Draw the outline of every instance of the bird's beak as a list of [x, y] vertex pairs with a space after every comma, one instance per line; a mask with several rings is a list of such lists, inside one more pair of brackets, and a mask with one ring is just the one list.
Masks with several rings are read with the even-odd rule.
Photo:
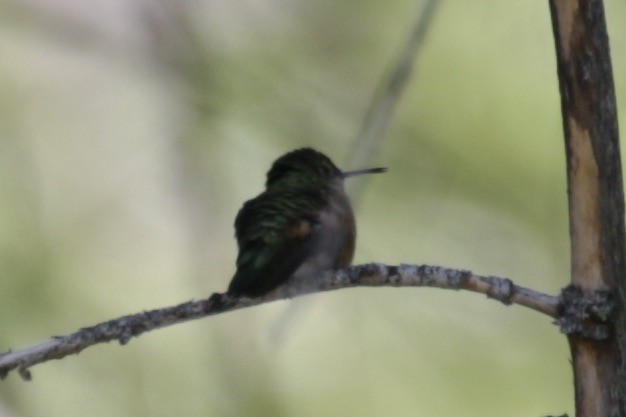
[[378, 168], [373, 168], [357, 170], [354, 171], [344, 172], [341, 173], [341, 177], [345, 179], [349, 177], [354, 176], [365, 174], [378, 173], [383, 173], [388, 171], [388, 169], [384, 167], [376, 167]]

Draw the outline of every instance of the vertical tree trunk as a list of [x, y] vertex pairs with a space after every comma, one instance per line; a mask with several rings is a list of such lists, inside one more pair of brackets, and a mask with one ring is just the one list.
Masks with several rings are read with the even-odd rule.
[[550, 4], [557, 56], [557, 62], [566, 150], [571, 244], [571, 283], [585, 294], [608, 289], [617, 306], [610, 322], [606, 340], [593, 340], [578, 333], [571, 333], [569, 337], [575, 381], [576, 413], [578, 417], [603, 416], [626, 417], [626, 324], [624, 312], [626, 297], [626, 263], [623, 190], [615, 97], [608, 40], [602, 0], [550, 0]]

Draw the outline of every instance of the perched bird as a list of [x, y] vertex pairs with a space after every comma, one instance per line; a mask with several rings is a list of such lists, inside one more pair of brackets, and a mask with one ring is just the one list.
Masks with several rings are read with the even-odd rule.
[[343, 173], [326, 155], [310, 148], [303, 148], [285, 154], [276, 160], [267, 174], [266, 189], [258, 196], [244, 203], [235, 220], [235, 233], [239, 249], [236, 265], [237, 270], [228, 288], [228, 295], [235, 296], [260, 297], [293, 277], [300, 279], [312, 278], [327, 270], [348, 266], [351, 262], [354, 254], [356, 233], [354, 215], [347, 195], [344, 190], [344, 179], [354, 175], [385, 172], [387, 168], [375, 168]]

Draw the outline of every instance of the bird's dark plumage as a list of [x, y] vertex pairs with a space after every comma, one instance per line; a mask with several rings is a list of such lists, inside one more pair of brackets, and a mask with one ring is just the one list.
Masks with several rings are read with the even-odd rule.
[[[235, 223], [236, 235], [239, 247], [239, 254], [237, 258], [237, 271], [231, 282], [228, 290], [230, 294], [258, 296], [272, 289], [289, 278], [303, 262], [310, 248], [312, 232], [319, 222], [319, 212], [324, 206], [323, 196], [320, 192], [313, 190], [287, 190], [267, 191], [245, 203], [237, 216]], [[303, 191], [306, 195], [303, 200]]]
[[237, 270], [228, 288], [228, 295], [258, 297], [287, 281], [293, 275], [308, 277], [328, 269], [348, 265], [354, 252], [355, 230], [353, 213], [343, 187], [343, 174], [328, 157], [310, 148], [302, 148], [283, 155], [274, 162], [267, 175], [266, 190], [255, 198], [244, 203], [235, 220], [235, 233], [239, 249], [237, 260]]

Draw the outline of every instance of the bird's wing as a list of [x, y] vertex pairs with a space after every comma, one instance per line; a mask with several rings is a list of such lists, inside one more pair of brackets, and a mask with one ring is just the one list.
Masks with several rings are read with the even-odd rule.
[[304, 261], [311, 249], [314, 231], [319, 223], [319, 212], [324, 206], [324, 199], [321, 190], [311, 190], [283, 190], [272, 192], [267, 191], [255, 198], [246, 202], [238, 214], [235, 223], [236, 236], [239, 248], [239, 254], [237, 260], [237, 271], [229, 286], [228, 293], [234, 295], [260, 296], [286, 281]]

